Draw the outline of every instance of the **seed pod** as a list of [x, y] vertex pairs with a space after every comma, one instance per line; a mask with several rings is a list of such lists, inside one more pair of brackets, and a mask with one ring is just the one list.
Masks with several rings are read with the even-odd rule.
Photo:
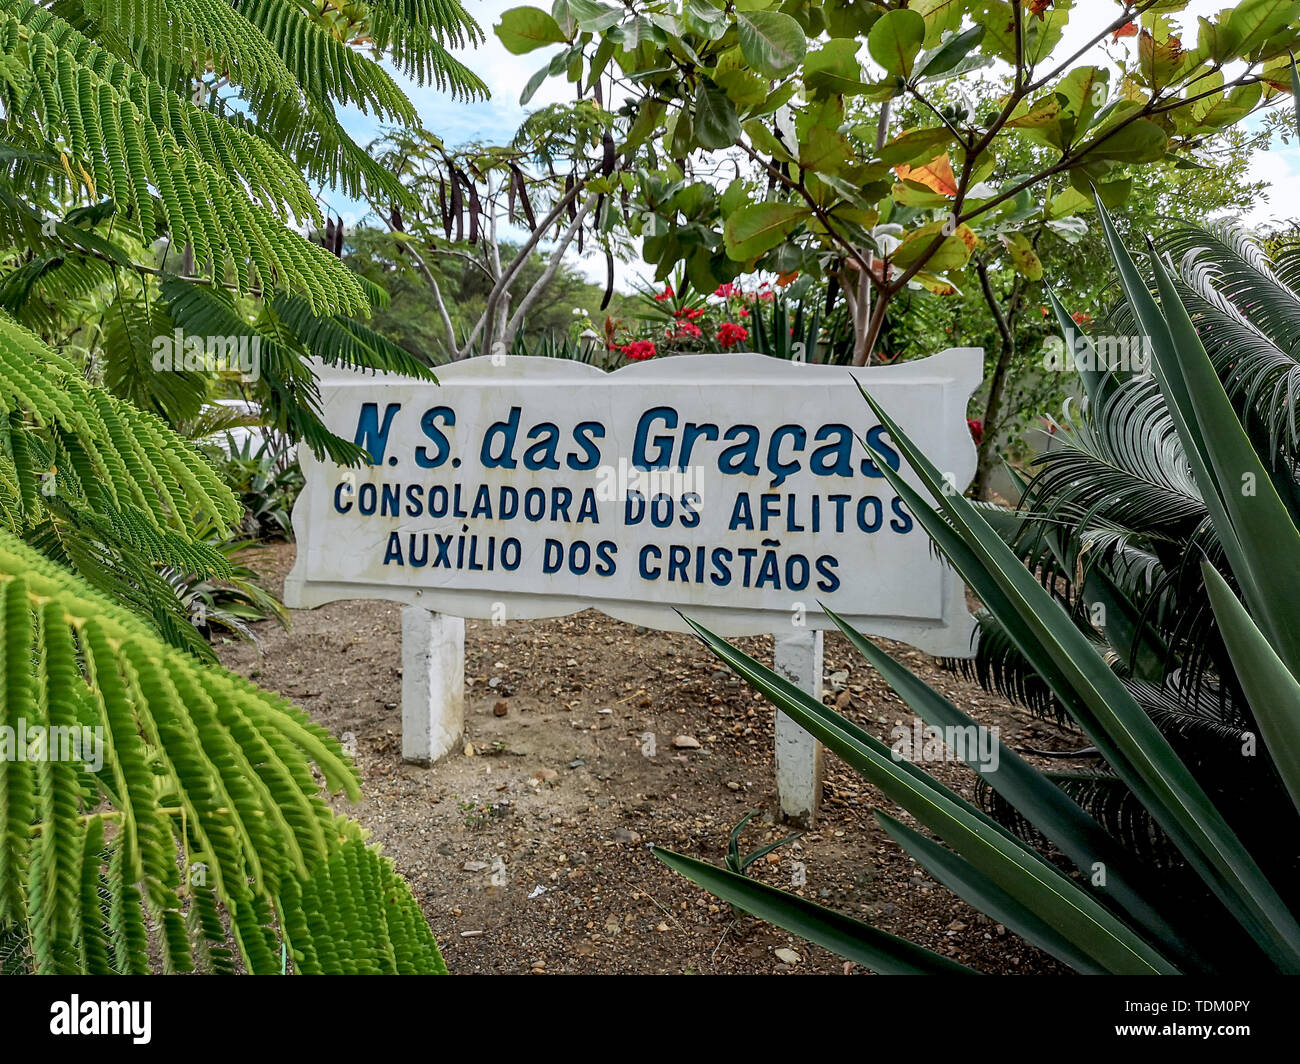
[[511, 163], [512, 180], [516, 183], [519, 199], [525, 216], [527, 220], [530, 232], [535, 231], [537, 226], [536, 220], [528, 193], [526, 180], [522, 170], [515, 164]]
[[469, 178], [462, 176], [469, 198], [469, 211], [470, 223], [469, 242], [472, 246], [477, 243], [479, 232], [479, 221], [482, 209], [476, 186]]
[[614, 260], [611, 249], [606, 248], [606, 255], [607, 277], [606, 286], [602, 301], [599, 309], [603, 311], [608, 307], [611, 300], [614, 288]]
[[450, 211], [455, 223], [456, 234], [455, 238], [457, 242], [463, 241], [464, 237], [463, 197], [460, 184], [453, 170], [450, 197]]
[[601, 169], [602, 176], [608, 176], [613, 173], [615, 167], [616, 155], [614, 141], [610, 132], [606, 130], [602, 137], [602, 145], [603, 153]]

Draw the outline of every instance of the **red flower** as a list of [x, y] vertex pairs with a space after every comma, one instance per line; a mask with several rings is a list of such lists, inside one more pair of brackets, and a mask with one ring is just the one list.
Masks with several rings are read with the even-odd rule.
[[675, 332], [670, 326], [666, 331], [670, 339], [699, 339], [702, 335], [701, 329], [696, 325], [690, 322], [680, 322]]
[[743, 318], [747, 318], [750, 316], [750, 312], [746, 309], [742, 308], [737, 312], [739, 316]]
[[666, 301], [675, 297], [675, 293], [671, 284], [668, 284], [663, 291], [653, 297], [656, 302], [661, 302]]
[[981, 419], [968, 419], [968, 428], [973, 440], [977, 445], [982, 442], [983, 434], [983, 428]]
[[1092, 318], [1087, 314], [1083, 312], [1077, 312], [1071, 315], [1071, 317], [1074, 323], [1081, 326], [1089, 324], [1092, 322]]
[[731, 297], [735, 291], [735, 286], [731, 283], [726, 283], [718, 286], [713, 295], [717, 297], [726, 299]]
[[748, 331], [744, 326], [731, 322], [725, 322], [718, 326], [717, 337], [720, 346], [725, 348], [737, 346], [747, 340], [749, 335]]
[[644, 340], [642, 341], [634, 341], [624, 346], [620, 349], [626, 358], [633, 361], [647, 360], [653, 357], [658, 353], [653, 341]]

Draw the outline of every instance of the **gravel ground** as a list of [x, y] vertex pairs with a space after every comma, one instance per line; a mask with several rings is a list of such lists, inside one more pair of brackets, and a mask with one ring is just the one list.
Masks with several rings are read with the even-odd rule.
[[[749, 849], [790, 833], [774, 818], [773, 709], [736, 679], [693, 637], [631, 627], [590, 610], [565, 619], [510, 623], [467, 622], [467, 728], [463, 749], [425, 770], [402, 762], [400, 747], [400, 606], [378, 602], [346, 602], [293, 613], [290, 631], [268, 622], [256, 627], [261, 647], [229, 642], [217, 648], [224, 664], [293, 699], [328, 729], [352, 743], [363, 784], [363, 801], [338, 807], [361, 821], [414, 887], [452, 970], [461, 973], [861, 973], [861, 968], [730, 909], [668, 870], [647, 849], [651, 842], [720, 864], [731, 829], [749, 810], [758, 810], [743, 839]], [[751, 873], [988, 972], [1058, 973], [1060, 966], [951, 895], [931, 879], [882, 832], [870, 813], [878, 805], [911, 822], [843, 763], [828, 753], [822, 811], [812, 829], [750, 869]], [[905, 646], [882, 644], [1014, 748], [1067, 749], [1081, 745], [1078, 738], [990, 695]], [[839, 635], [826, 635], [827, 700], [881, 739], [913, 716]], [[293, 557], [293, 544], [275, 544], [250, 559], [278, 594]], [[938, 779], [973, 799], [974, 775], [958, 764], [928, 765]], [[762, 661], [771, 659], [771, 638], [752, 638], [739, 644]]]

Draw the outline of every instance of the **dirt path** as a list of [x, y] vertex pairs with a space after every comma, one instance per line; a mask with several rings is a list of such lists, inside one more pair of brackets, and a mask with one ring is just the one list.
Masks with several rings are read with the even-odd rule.
[[[293, 699], [333, 733], [352, 737], [365, 798], [343, 808], [364, 823], [415, 889], [453, 972], [718, 973], [862, 971], [751, 918], [740, 917], [664, 867], [646, 848], [651, 842], [719, 863], [731, 828], [750, 809], [760, 810], [745, 832], [747, 849], [782, 837], [789, 829], [773, 822], [772, 708], [727, 672], [693, 637], [634, 628], [591, 611], [560, 620], [467, 625], [467, 729], [465, 750], [425, 770], [402, 763], [400, 752], [400, 606], [356, 601], [294, 613], [291, 631], [270, 623], [257, 626], [262, 648], [232, 643], [217, 648], [224, 664]], [[755, 871], [765, 881], [788, 888], [804, 877], [803, 894], [989, 972], [1058, 971], [1053, 961], [995, 926], [928, 878], [876, 825], [870, 813], [880, 796], [839, 760], [828, 755], [824, 807], [814, 830], [770, 856]], [[840, 636], [826, 636], [827, 698], [881, 739], [912, 716]], [[985, 724], [998, 724], [1007, 744], [1068, 749], [1077, 740], [934, 666], [916, 651], [885, 643], [952, 700]], [[293, 557], [293, 545], [280, 543], [252, 557], [277, 594]], [[969, 798], [975, 777], [962, 766], [939, 764], [934, 774]], [[742, 640], [745, 650], [770, 662], [771, 639]], [[679, 735], [696, 739], [699, 749], [674, 748]]]

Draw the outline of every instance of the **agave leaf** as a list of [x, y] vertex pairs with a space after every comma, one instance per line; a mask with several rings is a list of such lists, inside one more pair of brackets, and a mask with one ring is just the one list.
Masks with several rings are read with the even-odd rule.
[[1022, 905], [954, 853], [904, 825], [878, 809], [874, 815], [882, 828], [939, 882], [963, 900], [1030, 943], [1069, 965], [1082, 974], [1105, 974], [1106, 970], [1076, 947], [1030, 909]]
[[1202, 569], [1216, 618], [1242, 687], [1262, 733], [1264, 741], [1294, 803], [1300, 810], [1300, 685], [1275, 652], [1217, 570], [1203, 561]]
[[1174, 974], [1178, 969], [1101, 903], [988, 816], [881, 743], [773, 671], [688, 619], [707, 646], [753, 687], [934, 832], [978, 870], [1022, 904], [1037, 911], [1067, 938], [1108, 970], [1119, 973]]
[[[947, 520], [940, 518], [881, 457], [882, 473], [990, 610], [1003, 621], [1025, 655], [1038, 667], [1064, 705], [1125, 782], [1136, 793], [1218, 897], [1256, 939], [1269, 946], [1272, 959], [1284, 970], [1300, 972], [1300, 927], [1277, 892], [1172, 747], [1071, 620], [967, 499], [952, 491], [947, 481], [889, 416], [864, 390], [863, 394], [895, 444], [936, 500]], [[985, 599], [985, 586], [999, 589], [1002, 598]], [[1030, 637], [1023, 641], [1014, 622], [1017, 615]], [[963, 545], [948, 551], [953, 538]]]
[[656, 847], [651, 852], [666, 865], [716, 896], [753, 915], [881, 974], [978, 974], [967, 966], [810, 901], [692, 858]]
[[[1091, 875], [1097, 862], [1106, 869], [1105, 894], [1131, 916], [1148, 935], [1187, 966], [1195, 966], [1194, 954], [1183, 936], [1168, 923], [1150, 897], [1151, 886], [1127, 852], [1089, 815], [1053, 783], [999, 740], [997, 769], [983, 774], [984, 781], [1071, 859], [1085, 876]], [[938, 727], [976, 728], [974, 720], [846, 623], [839, 615], [823, 607], [855, 649], [863, 655], [893, 689], [927, 724]], [[967, 759], [972, 768], [978, 767], [974, 759]]]

